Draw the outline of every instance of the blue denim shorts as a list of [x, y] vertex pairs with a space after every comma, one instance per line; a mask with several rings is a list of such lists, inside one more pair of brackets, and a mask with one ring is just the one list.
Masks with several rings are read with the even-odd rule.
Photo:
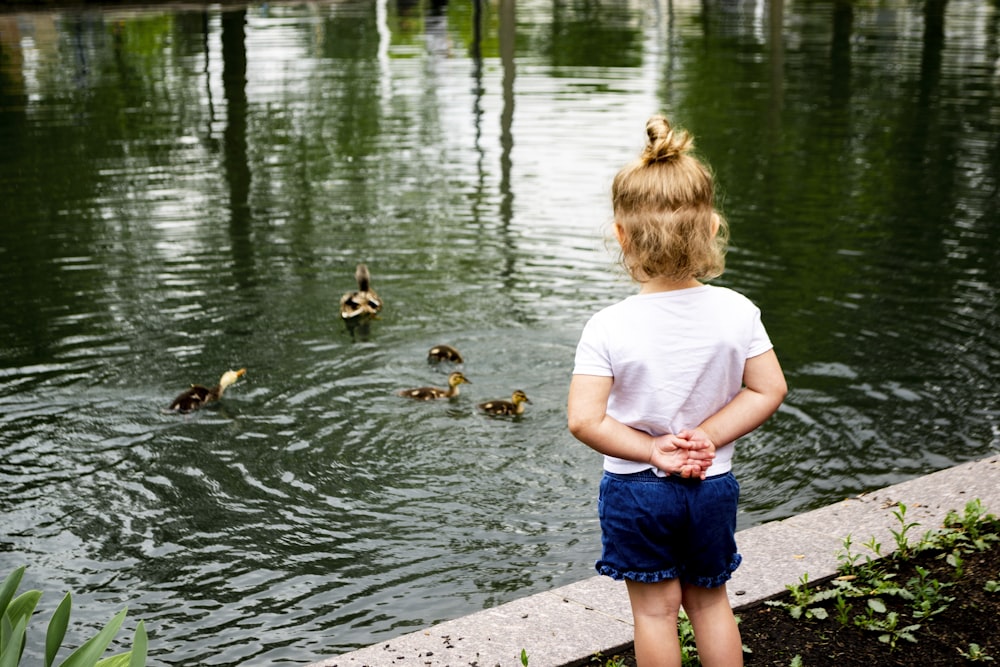
[[603, 554], [596, 564], [597, 573], [620, 580], [625, 579], [648, 583], [678, 578], [684, 583], [709, 588], [721, 586], [730, 579], [742, 559], [736, 548], [735, 537], [739, 484], [731, 472], [701, 480], [691, 480], [678, 477], [658, 477], [652, 470], [631, 474], [617, 474], [605, 472], [600, 484], [598, 511], [602, 533]]

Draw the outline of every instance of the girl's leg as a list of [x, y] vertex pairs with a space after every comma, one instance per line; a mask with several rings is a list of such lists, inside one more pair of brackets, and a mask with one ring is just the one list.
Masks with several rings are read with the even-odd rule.
[[700, 661], [704, 667], [741, 667], [743, 663], [742, 643], [738, 627], [729, 602], [725, 585], [714, 588], [704, 588], [685, 584], [682, 588], [682, 605], [692, 624]]
[[644, 583], [628, 580], [626, 582], [634, 620], [635, 652], [638, 667], [679, 667], [681, 659], [677, 624], [681, 598], [681, 587], [678, 580], [674, 579], [653, 583]]

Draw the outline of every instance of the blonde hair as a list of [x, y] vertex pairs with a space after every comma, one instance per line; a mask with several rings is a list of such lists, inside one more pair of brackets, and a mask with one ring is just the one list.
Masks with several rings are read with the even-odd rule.
[[637, 160], [621, 169], [615, 177], [612, 186], [612, 201], [615, 219], [621, 230], [621, 263], [635, 280], [642, 282], [661, 277], [676, 280], [696, 279], [705, 280], [717, 277], [724, 271], [729, 226], [714, 208], [714, 179], [707, 166], [691, 154], [695, 143], [688, 132], [671, 126], [664, 116], [653, 116], [646, 123], [647, 143]]

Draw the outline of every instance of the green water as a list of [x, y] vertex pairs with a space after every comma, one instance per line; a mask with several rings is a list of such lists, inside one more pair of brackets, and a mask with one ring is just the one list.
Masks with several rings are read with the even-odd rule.
[[[1000, 14], [986, 2], [911, 4], [562, 3], [380, 3], [118, 6], [0, 12], [0, 512], [0, 573], [28, 563], [25, 585], [43, 589], [43, 616], [73, 589], [77, 642], [127, 604], [129, 632], [140, 617], [151, 631], [151, 665], [303, 664], [592, 575], [599, 544], [595, 499], [600, 459], [566, 433], [564, 407], [576, 338], [591, 312], [632, 292], [605, 244], [610, 178], [640, 150], [645, 117], [662, 110], [690, 129], [718, 177], [734, 240], [724, 283], [758, 302], [792, 389], [786, 403], [768, 424], [739, 444], [736, 466], [743, 490], [741, 528], [777, 519], [1000, 450], [998, 268], [1000, 180]], [[399, 388], [445, 383], [446, 370], [428, 365], [425, 352], [438, 342], [458, 346], [470, 381], [456, 400], [416, 404], [394, 395]], [[336, 305], [363, 260], [386, 307], [367, 333], [348, 331]], [[187, 417], [160, 413], [190, 382], [213, 384], [224, 370], [249, 369], [218, 405]], [[477, 414], [476, 402], [508, 396], [522, 388], [533, 401], [516, 421]]]

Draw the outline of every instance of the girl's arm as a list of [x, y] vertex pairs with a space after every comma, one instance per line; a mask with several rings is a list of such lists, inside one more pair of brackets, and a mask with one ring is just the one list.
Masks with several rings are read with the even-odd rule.
[[776, 355], [772, 350], [746, 360], [743, 377], [743, 388], [726, 406], [700, 424], [697, 430], [702, 431], [718, 448], [755, 429], [766, 421], [777, 409], [787, 394], [787, 385]]
[[702, 476], [714, 457], [714, 448], [709, 442], [688, 440], [671, 434], [655, 437], [621, 423], [607, 414], [607, 403], [613, 382], [612, 377], [573, 374], [571, 382], [567, 409], [569, 430], [577, 439], [602, 454], [633, 461], [648, 463], [665, 472], [681, 474], [685, 476]]

